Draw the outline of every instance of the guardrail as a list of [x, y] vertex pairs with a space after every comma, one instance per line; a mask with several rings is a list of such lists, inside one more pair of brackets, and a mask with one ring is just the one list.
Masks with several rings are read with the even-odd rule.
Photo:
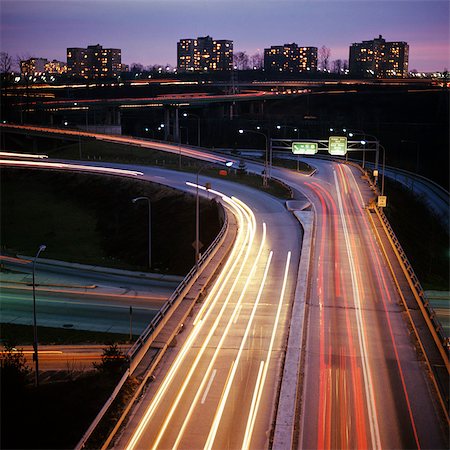
[[418, 279], [404, 251], [383, 211], [379, 208], [375, 206], [373, 208], [381, 221], [391, 241], [395, 248], [400, 263], [414, 295], [428, 325], [447, 368], [449, 367], [448, 353], [450, 348], [450, 342], [443, 332], [443, 327], [437, 319], [435, 311], [430, 304]]
[[158, 329], [165, 318], [169, 318], [173, 312], [172, 308], [187, 290], [191, 288], [193, 284], [199, 277], [203, 269], [204, 264], [216, 248], [227, 231], [228, 225], [228, 216], [223, 205], [219, 203], [225, 218], [221, 229], [216, 237], [199, 260], [199, 270], [194, 266], [188, 273], [178, 286], [159, 312], [153, 319], [127, 353], [130, 364], [129, 368], [125, 372], [115, 389], [93, 421], [90, 426], [76, 446], [74, 450], [80, 450], [84, 448], [87, 442], [117, 396], [123, 385], [134, 372], [151, 345], [151, 335]]

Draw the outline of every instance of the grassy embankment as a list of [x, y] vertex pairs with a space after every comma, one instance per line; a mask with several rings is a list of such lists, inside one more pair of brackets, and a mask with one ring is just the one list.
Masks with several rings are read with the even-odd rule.
[[450, 287], [449, 277], [450, 257], [449, 232], [434, 214], [427, 207], [421, 197], [416, 195], [398, 183], [387, 179], [385, 191], [388, 196], [388, 205], [384, 210], [412, 266], [424, 289], [449, 291]]

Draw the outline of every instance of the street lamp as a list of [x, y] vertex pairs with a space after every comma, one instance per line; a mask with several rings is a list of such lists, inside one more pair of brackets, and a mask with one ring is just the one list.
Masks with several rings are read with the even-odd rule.
[[188, 116], [192, 116], [196, 118], [197, 120], [197, 131], [198, 143], [198, 147], [202, 146], [201, 145], [200, 130], [200, 117], [197, 115], [193, 113], [183, 113], [183, 117], [187, 118]]
[[[266, 187], [268, 186], [268, 178], [267, 180], [268, 172], [268, 159], [269, 145], [269, 141], [268, 136], [264, 133], [260, 131], [249, 130], [239, 129], [239, 133], [242, 134], [245, 132], [263, 135], [265, 137], [266, 143], [265, 160], [265, 164], [263, 180], [263, 186]], [[257, 126], [257, 130], [261, 130], [261, 127]]]
[[[195, 259], [196, 271], [198, 271], [199, 257], [200, 253], [199, 242], [200, 244], [199, 237], [199, 221], [200, 217], [199, 206], [199, 176], [202, 170], [214, 166], [214, 163], [210, 164], [206, 164], [200, 167], [196, 174], [196, 224], [195, 247]], [[224, 163], [227, 167], [231, 167], [233, 165], [233, 161], [228, 161]]]
[[35, 362], [35, 387], [37, 388], [39, 385], [39, 375], [38, 352], [38, 337], [37, 333], [36, 310], [36, 305], [35, 282], [35, 270], [36, 262], [41, 252], [46, 249], [46, 245], [40, 245], [38, 250], [33, 261], [32, 270], [32, 283], [33, 305], [33, 321], [34, 341], [33, 345], [34, 351], [33, 358]]
[[148, 226], [149, 240], [148, 259], [148, 263], [149, 269], [150, 271], [152, 265], [151, 256], [151, 227], [151, 202], [149, 198], [145, 196], [134, 198], [133, 197], [132, 202], [135, 203], [141, 200], [146, 200], [148, 203]]
[[299, 135], [300, 131], [299, 128], [291, 125], [276, 125], [277, 130], [281, 130], [281, 128], [287, 128], [291, 129], [295, 132], [297, 133], [297, 138], [298, 140], [300, 136]]
[[382, 166], [382, 175], [381, 192], [381, 196], [384, 196], [384, 189], [385, 171], [385, 148], [380, 143], [379, 145], [379, 149], [380, 147], [383, 151]]

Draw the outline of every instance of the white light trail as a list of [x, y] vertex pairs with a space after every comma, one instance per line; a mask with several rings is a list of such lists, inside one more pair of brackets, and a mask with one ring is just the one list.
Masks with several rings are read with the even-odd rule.
[[373, 386], [367, 351], [367, 347], [364, 329], [364, 324], [362, 316], [359, 284], [356, 275], [356, 270], [352, 252], [346, 218], [343, 210], [342, 197], [336, 173], [333, 169], [334, 178], [337, 194], [340, 217], [342, 222], [347, 252], [349, 260], [353, 294], [355, 309], [359, 344], [362, 360], [363, 376], [365, 381], [364, 385], [366, 393], [366, 398], [371, 434], [372, 448], [376, 449], [381, 448], [381, 444], [378, 421], [376, 412], [375, 401]]

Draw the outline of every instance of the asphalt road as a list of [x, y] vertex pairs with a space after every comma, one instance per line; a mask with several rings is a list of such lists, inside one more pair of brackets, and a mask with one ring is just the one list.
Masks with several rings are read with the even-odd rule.
[[373, 194], [361, 180], [359, 172], [346, 165], [315, 160], [313, 164], [318, 168], [316, 175], [308, 181], [285, 171], [275, 170], [275, 174], [297, 184], [312, 202], [316, 214], [315, 241], [310, 277], [311, 289], [308, 304], [308, 329], [305, 353], [301, 419], [297, 439], [298, 448], [447, 448], [448, 442], [436, 409], [424, 368], [418, 358], [399, 304], [400, 300], [389, 271], [374, 237], [364, 206]]
[[[291, 171], [274, 169], [272, 174], [300, 188], [312, 202], [316, 215], [314, 245], [308, 306], [308, 328], [305, 348], [300, 421], [296, 438], [299, 448], [448, 448], [447, 433], [438, 415], [425, 371], [413, 346], [395, 287], [374, 237], [363, 206], [372, 194], [353, 169], [340, 164], [317, 160], [312, 163], [319, 168], [311, 180]], [[267, 448], [284, 340], [289, 317], [288, 304], [292, 300], [299, 250], [299, 226], [279, 202], [263, 194], [217, 180], [212, 180], [213, 188], [230, 194], [234, 192], [252, 209], [255, 219], [245, 208], [238, 213], [240, 224], [238, 242], [228, 263], [200, 310], [194, 314], [195, 322], [187, 325], [181, 350], [162, 366], [156, 382], [152, 383], [116, 448]], [[157, 169], [139, 168], [147, 179], [181, 187], [186, 179], [193, 181], [193, 175], [169, 174]], [[231, 203], [231, 207], [239, 211], [242, 205]], [[263, 221], [268, 229], [264, 240]]]
[[[37, 324], [43, 326], [118, 333], [129, 333], [129, 307], [133, 306], [133, 334], [140, 334], [160, 309], [165, 299], [156, 299], [149, 296], [141, 296], [88, 292], [78, 290], [60, 289], [46, 290], [38, 287], [36, 294]], [[32, 292], [30, 287], [14, 286], [15, 287], [2, 285], [0, 289], [0, 315], [2, 323], [33, 325], [33, 309]]]
[[[196, 321], [187, 324], [183, 342], [177, 355], [163, 366], [139, 406], [116, 447], [121, 448], [241, 448], [264, 448], [268, 446], [285, 340], [298, 266], [300, 242], [300, 228], [295, 218], [287, 212], [283, 203], [273, 197], [233, 183], [212, 179], [213, 189], [236, 196], [250, 207], [251, 211], [239, 203], [230, 205], [236, 210], [239, 222], [239, 233], [236, 245], [222, 274], [194, 316]], [[184, 183], [194, 175], [170, 174], [170, 184]], [[169, 173], [156, 169], [143, 169], [146, 175], [157, 176], [161, 182]], [[208, 179], [201, 177], [201, 185]]]

